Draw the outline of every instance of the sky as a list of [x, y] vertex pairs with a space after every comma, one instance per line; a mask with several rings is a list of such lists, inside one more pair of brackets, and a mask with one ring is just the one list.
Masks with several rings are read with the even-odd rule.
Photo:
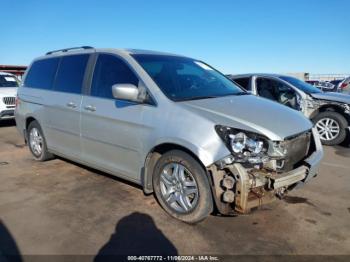
[[52, 50], [77, 46], [88, 45], [98, 48], [135, 48], [169, 52], [184, 55], [202, 60], [225, 73], [269, 72], [274, 73], [300, 72], [321, 73], [350, 73], [350, 0], [203, 0], [55, 0], [0, 0], [1, 12], [0, 51], [0, 64], [28, 65], [34, 58]]

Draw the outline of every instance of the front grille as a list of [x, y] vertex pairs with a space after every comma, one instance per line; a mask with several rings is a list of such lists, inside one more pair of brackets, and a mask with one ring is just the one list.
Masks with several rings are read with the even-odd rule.
[[311, 139], [311, 132], [307, 132], [287, 140], [284, 143], [284, 145], [287, 150], [287, 154], [284, 163], [283, 169], [287, 171], [296, 168], [296, 164], [307, 157], [309, 151]]
[[15, 105], [15, 97], [5, 97], [4, 96], [3, 101], [5, 105]]

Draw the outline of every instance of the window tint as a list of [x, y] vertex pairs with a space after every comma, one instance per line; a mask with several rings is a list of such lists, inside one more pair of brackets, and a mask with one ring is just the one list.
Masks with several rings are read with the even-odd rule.
[[52, 89], [52, 86], [53, 82], [56, 72], [59, 60], [59, 58], [53, 58], [51, 59], [39, 60], [33, 63], [26, 77], [24, 84], [24, 86], [28, 87], [44, 89]]
[[245, 78], [239, 78], [233, 79], [234, 82], [238, 84], [246, 90], [251, 90], [251, 88], [249, 84], [250, 80], [251, 79], [247, 77]]
[[62, 57], [57, 74], [56, 81], [55, 80], [54, 90], [62, 92], [67, 92], [81, 94], [82, 85], [84, 77], [85, 70], [89, 56], [90, 55], [75, 55], [73, 56], [66, 56]]
[[294, 89], [283, 83], [283, 82], [271, 79], [263, 78], [258, 78], [257, 81], [257, 91], [259, 95], [268, 99], [273, 100], [277, 102], [285, 105], [295, 109], [299, 109], [299, 104], [298, 97]]
[[137, 77], [131, 70], [124, 61], [114, 56], [110, 55], [100, 54], [98, 57], [95, 68], [94, 73], [91, 90], [91, 95], [100, 97], [109, 98], [113, 98], [112, 91], [112, 85], [117, 84], [132, 84], [138, 86], [139, 81]]
[[278, 88], [277, 84], [273, 80], [265, 78], [258, 78], [257, 81], [257, 93], [261, 96], [271, 100], [278, 101]]
[[0, 88], [3, 87], [18, 87], [18, 83], [16, 77], [15, 77], [11, 75], [0, 75]]

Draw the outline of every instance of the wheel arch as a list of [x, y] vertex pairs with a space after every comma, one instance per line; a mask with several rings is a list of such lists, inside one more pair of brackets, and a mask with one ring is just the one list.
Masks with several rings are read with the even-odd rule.
[[23, 132], [24, 132], [24, 137], [26, 144], [28, 140], [28, 128], [31, 122], [32, 123], [33, 121], [37, 121], [39, 124], [40, 125], [39, 121], [33, 116], [27, 116], [25, 119], [25, 124]]
[[32, 116], [30, 116], [26, 118], [25, 125], [25, 129], [27, 130], [31, 122], [36, 121], [38, 122], [37, 119]]
[[161, 143], [151, 149], [148, 153], [141, 173], [142, 184], [144, 192], [147, 194], [153, 193], [153, 187], [152, 183], [153, 171], [158, 160], [163, 154], [172, 150], [179, 150], [187, 153], [195, 159], [202, 166], [205, 171], [206, 167], [204, 163], [203, 164], [203, 159], [200, 159], [192, 150], [185, 146], [181, 145], [177, 143]]
[[336, 112], [343, 116], [347, 121], [349, 126], [350, 124], [350, 115], [345, 113], [345, 112], [344, 108], [340, 105], [332, 104], [331, 105], [327, 104], [329, 105], [324, 105], [320, 107], [319, 108], [316, 114], [315, 114], [311, 117], [314, 118], [320, 113], [327, 112], [327, 111]]

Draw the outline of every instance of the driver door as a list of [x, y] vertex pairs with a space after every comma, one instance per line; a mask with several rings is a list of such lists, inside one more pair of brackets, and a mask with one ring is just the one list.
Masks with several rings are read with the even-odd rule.
[[115, 99], [112, 94], [112, 85], [117, 84], [132, 84], [137, 86], [139, 82], [138, 78], [125, 62], [120, 58], [114, 55], [106, 54], [99, 54], [96, 63], [94, 70], [90, 93], [89, 95], [84, 95], [82, 99], [81, 122], [81, 141], [83, 158], [86, 162], [91, 163], [96, 167], [107, 172], [118, 174], [129, 180], [138, 182], [140, 178], [141, 157], [142, 143], [141, 135], [143, 131], [142, 118], [143, 109], [144, 105]]

